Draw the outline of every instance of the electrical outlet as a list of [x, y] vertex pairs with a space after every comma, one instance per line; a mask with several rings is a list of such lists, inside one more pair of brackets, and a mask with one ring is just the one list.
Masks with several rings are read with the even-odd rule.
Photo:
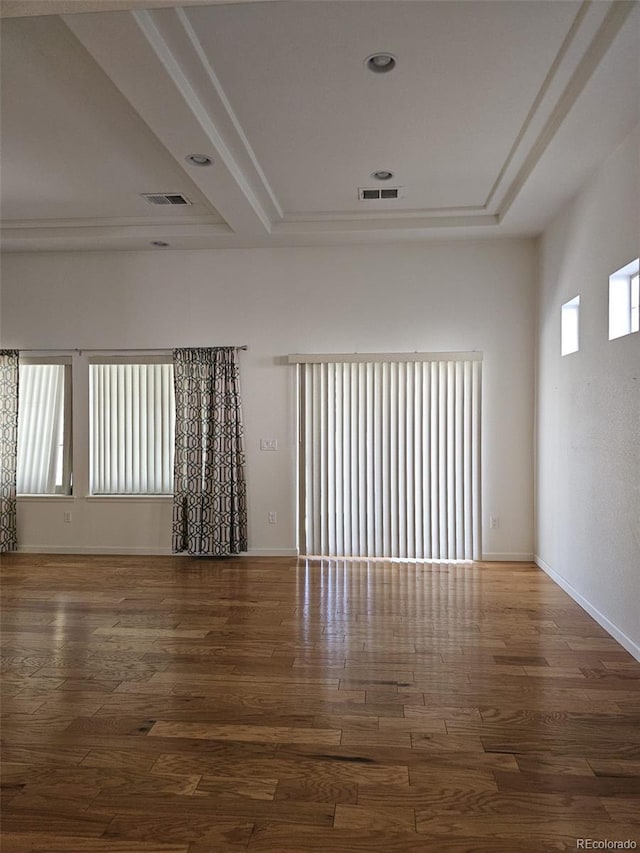
[[278, 443], [277, 439], [260, 439], [260, 451], [278, 451]]
[[63, 519], [64, 523], [71, 523], [72, 521], [72, 515], [71, 511], [64, 511], [63, 515]]
[[500, 526], [500, 521], [499, 517], [495, 516], [490, 516], [490, 528], [493, 529], [498, 529]]
[[268, 523], [271, 524], [276, 524], [277, 522], [277, 513], [274, 511], [270, 511], [268, 514]]

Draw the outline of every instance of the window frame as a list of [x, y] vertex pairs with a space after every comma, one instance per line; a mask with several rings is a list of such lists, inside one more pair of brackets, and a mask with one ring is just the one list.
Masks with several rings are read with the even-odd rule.
[[564, 357], [580, 351], [580, 318], [581, 300], [580, 293], [561, 305], [561, 356]]
[[631, 273], [629, 284], [630, 296], [630, 325], [631, 329], [630, 333], [640, 331], [640, 272]]
[[608, 290], [608, 337], [609, 341], [623, 338], [640, 331], [640, 308], [638, 304], [640, 300], [639, 286], [639, 277], [640, 259], [636, 258], [629, 263], [610, 274]]

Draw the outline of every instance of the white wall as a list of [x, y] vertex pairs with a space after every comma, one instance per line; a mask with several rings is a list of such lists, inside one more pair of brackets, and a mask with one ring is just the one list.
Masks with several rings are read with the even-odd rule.
[[[481, 240], [401, 246], [147, 252], [15, 254], [3, 258], [2, 345], [21, 348], [169, 348], [182, 345], [249, 345], [241, 360], [248, 467], [250, 549], [254, 552], [291, 553], [296, 544], [295, 369], [281, 362], [288, 352], [419, 351], [484, 350], [483, 449], [484, 548], [487, 559], [528, 559], [533, 554], [533, 401], [535, 244], [527, 240]], [[75, 356], [74, 500], [23, 500], [19, 507], [19, 540], [23, 548], [160, 552], [170, 549], [170, 502], [163, 500], [87, 500], [87, 358]], [[259, 452], [259, 439], [277, 438], [280, 452]], [[488, 530], [489, 514], [500, 517], [500, 529]], [[63, 510], [73, 508], [72, 524], [62, 524]], [[277, 511], [278, 525], [267, 524], [268, 511]]]
[[[540, 244], [539, 343], [537, 361], [537, 408], [536, 537], [538, 562], [637, 657], [640, 653], [640, 333], [608, 341], [608, 275], [638, 256], [640, 237], [640, 129], [636, 130], [611, 156], [574, 201], [568, 205], [545, 232]], [[580, 294], [580, 352], [560, 357], [560, 305]]]

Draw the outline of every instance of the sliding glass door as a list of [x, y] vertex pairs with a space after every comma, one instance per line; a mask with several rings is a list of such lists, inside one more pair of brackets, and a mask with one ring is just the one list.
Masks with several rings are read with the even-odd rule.
[[438, 559], [481, 559], [480, 470], [481, 356], [467, 353], [432, 356], [363, 356], [297, 356], [291, 359], [299, 362], [300, 447], [300, 549], [308, 555]]

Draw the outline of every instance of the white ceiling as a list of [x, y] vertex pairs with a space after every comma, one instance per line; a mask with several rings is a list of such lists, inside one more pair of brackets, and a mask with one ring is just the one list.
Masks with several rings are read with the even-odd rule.
[[[606, 156], [640, 120], [640, 5], [626, 2], [432, 0], [295, 0], [288, 2], [193, 3], [183, 8], [143, 8], [163, 4], [149, 0], [5, 2], [2, 8], [2, 247], [8, 251], [64, 249], [146, 249], [156, 239], [178, 248], [269, 245], [279, 246], [452, 237], [536, 234]], [[365, 68], [364, 58], [377, 51], [392, 52], [398, 64], [390, 74], [373, 74]], [[185, 207], [151, 207], [139, 193], [184, 193], [193, 204]], [[358, 187], [399, 186], [399, 200], [359, 202]], [[215, 165], [200, 169], [184, 161], [189, 153], [209, 154]], [[383, 186], [369, 176], [377, 169], [392, 169], [395, 178]], [[121, 9], [57, 16], [69, 9]]]

